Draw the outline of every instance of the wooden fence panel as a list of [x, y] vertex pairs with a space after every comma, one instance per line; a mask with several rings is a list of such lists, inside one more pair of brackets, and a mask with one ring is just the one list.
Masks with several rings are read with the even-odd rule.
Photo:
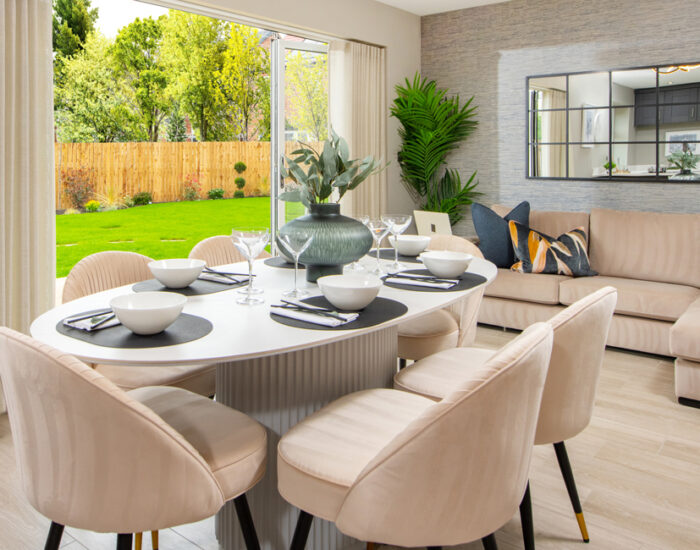
[[[151, 191], [155, 203], [182, 200], [185, 180], [189, 175], [198, 179], [202, 190], [202, 198], [206, 198], [207, 191], [216, 188], [224, 188], [226, 197], [231, 197], [237, 188], [234, 180], [238, 176], [233, 167], [236, 162], [243, 161], [248, 168], [241, 176], [247, 180], [243, 190], [246, 196], [270, 195], [270, 142], [207, 142], [201, 143], [179, 142], [134, 142], [130, 143], [55, 143], [56, 204], [59, 209], [69, 207], [64, 195], [61, 175], [64, 170], [81, 168], [91, 170], [95, 195], [130, 196], [142, 191]], [[298, 143], [286, 143], [287, 155], [297, 147]]]

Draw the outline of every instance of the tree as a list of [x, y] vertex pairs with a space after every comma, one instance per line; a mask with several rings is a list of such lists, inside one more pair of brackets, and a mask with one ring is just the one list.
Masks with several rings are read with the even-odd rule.
[[179, 104], [176, 102], [167, 120], [166, 133], [167, 140], [171, 142], [183, 142], [187, 140], [187, 135], [185, 119], [183, 115], [180, 112]]
[[82, 51], [65, 60], [63, 83], [55, 86], [58, 108], [56, 115], [60, 141], [75, 142], [90, 142], [137, 141], [143, 139], [144, 134], [134, 127], [134, 117], [127, 105], [127, 94], [122, 81], [116, 75], [113, 61], [110, 56], [110, 41], [98, 33], [90, 33]]
[[328, 138], [328, 81], [327, 56], [322, 54], [312, 54], [296, 51], [288, 56], [285, 73], [285, 79], [288, 90], [289, 103], [288, 107], [287, 120], [296, 130], [309, 133], [314, 141], [322, 141]]
[[119, 30], [112, 51], [117, 69], [118, 76], [124, 79], [135, 114], [142, 125], [149, 141], [158, 141], [160, 125], [170, 109], [171, 101], [167, 89], [168, 81], [167, 72], [161, 57], [162, 19], [156, 20], [149, 18], [137, 19]]
[[82, 50], [89, 33], [93, 31], [95, 23], [98, 18], [98, 8], [90, 8], [92, 0], [53, 0], [52, 35], [53, 49], [57, 57], [70, 57]]
[[265, 105], [269, 114], [270, 93], [269, 80], [270, 65], [269, 52], [259, 45], [260, 37], [258, 29], [233, 23], [231, 27], [226, 49], [223, 54], [223, 67], [216, 75], [218, 82], [219, 101], [227, 106], [233, 131], [244, 141], [253, 138], [257, 132], [253, 127], [254, 122], [265, 118]]
[[163, 36], [162, 51], [171, 79], [170, 89], [175, 97], [179, 98], [182, 108], [192, 121], [201, 141], [209, 141], [216, 140], [226, 134], [226, 105], [222, 105], [217, 89], [216, 73], [221, 71], [223, 64], [223, 55], [229, 35], [229, 23], [198, 15], [172, 10], [163, 25]]

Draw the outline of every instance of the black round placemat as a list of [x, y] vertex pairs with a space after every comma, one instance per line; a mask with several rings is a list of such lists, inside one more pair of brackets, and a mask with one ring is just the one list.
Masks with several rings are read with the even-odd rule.
[[[275, 321], [282, 324], [299, 328], [318, 330], [330, 330], [334, 331], [343, 330], [348, 330], [371, 327], [404, 315], [408, 309], [404, 304], [395, 300], [378, 297], [364, 309], [359, 311], [359, 317], [353, 322], [334, 327], [329, 327], [277, 315], [271, 312], [270, 317]], [[329, 308], [337, 310], [324, 296], [315, 296], [301, 300], [301, 302], [316, 306]]]
[[217, 282], [197, 279], [192, 284], [187, 287], [178, 289], [172, 289], [164, 286], [157, 279], [152, 279], [134, 284], [132, 290], [135, 292], [158, 291], [178, 293], [187, 296], [194, 296], [211, 294], [227, 290], [239, 288], [249, 283], [246, 281], [231, 285]]
[[[394, 261], [395, 257], [395, 252], [393, 248], [380, 248], [380, 259]], [[416, 263], [423, 263], [416, 257], [399, 254], [398, 258], [399, 262]], [[366, 255], [370, 256], [376, 260], [376, 248], [372, 248]]]
[[[276, 256], [264, 260], [264, 264], [273, 267], [287, 269], [294, 269], [294, 263], [289, 261], [282, 256]], [[299, 269], [305, 269], [305, 266], [299, 262]]]
[[[391, 277], [391, 275], [387, 275], [383, 277], [384, 283], [387, 287], [395, 288], [405, 290], [425, 292], [448, 292], [463, 291], [484, 283], [488, 280], [481, 275], [465, 272], [461, 276], [450, 279], [459, 279], [459, 283], [451, 288], [447, 289], [435, 288], [422, 286], [398, 284], [391, 282], [387, 282], [386, 279]], [[401, 271], [401, 273], [406, 274], [433, 275], [426, 269], [411, 270]]]
[[[178, 318], [173, 324], [164, 331], [155, 335], [145, 336], [137, 335], [122, 325], [115, 326], [91, 332], [81, 330], [64, 325], [62, 319], [56, 326], [56, 330], [60, 333], [70, 337], [103, 347], [133, 349], [163, 347], [186, 343], [196, 340], [210, 333], [213, 327], [211, 322], [201, 317], [183, 313]], [[74, 317], [81, 314], [74, 314], [69, 317]]]

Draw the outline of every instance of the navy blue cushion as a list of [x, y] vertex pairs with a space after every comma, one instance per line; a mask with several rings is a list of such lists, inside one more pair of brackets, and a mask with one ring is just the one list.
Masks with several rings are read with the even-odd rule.
[[501, 217], [488, 207], [478, 203], [472, 204], [472, 217], [475, 229], [480, 240], [479, 247], [485, 258], [501, 268], [510, 268], [516, 261], [512, 243], [510, 236], [508, 222], [512, 220], [522, 225], [529, 226], [530, 203], [524, 200], [510, 211], [505, 217]]

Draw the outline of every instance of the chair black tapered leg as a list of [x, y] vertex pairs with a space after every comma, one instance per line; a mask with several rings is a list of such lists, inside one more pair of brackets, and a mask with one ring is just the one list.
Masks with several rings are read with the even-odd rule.
[[553, 444], [561, 472], [563, 476], [570, 499], [580, 530], [582, 538], [585, 543], [589, 543], [589, 537], [578, 494], [572, 470], [564, 442], [554, 443]]
[[482, 543], [484, 550], [498, 550], [497, 544], [496, 542], [495, 535], [492, 533], [486, 537], [482, 538]]
[[400, 370], [404, 369], [407, 365], [407, 360], [403, 358], [399, 358], [399, 370]]
[[529, 481], [527, 487], [520, 505], [520, 514], [524, 545], [525, 550], [535, 550], [535, 544], [533, 520], [531, 498]]
[[117, 543], [116, 550], [132, 550], [132, 545], [133, 537], [131, 533], [125, 534], [117, 534]]
[[247, 501], [246, 495], [242, 494], [234, 500], [235, 507], [247, 550], [260, 550], [259, 540], [258, 539], [250, 510]]
[[290, 550], [304, 550], [308, 537], [313, 519], [312, 515], [300, 509], [300, 512], [290, 548]]
[[61, 542], [62, 536], [64, 530], [64, 526], [53, 521], [50, 526], [49, 531], [45, 545], [45, 550], [58, 550]]

